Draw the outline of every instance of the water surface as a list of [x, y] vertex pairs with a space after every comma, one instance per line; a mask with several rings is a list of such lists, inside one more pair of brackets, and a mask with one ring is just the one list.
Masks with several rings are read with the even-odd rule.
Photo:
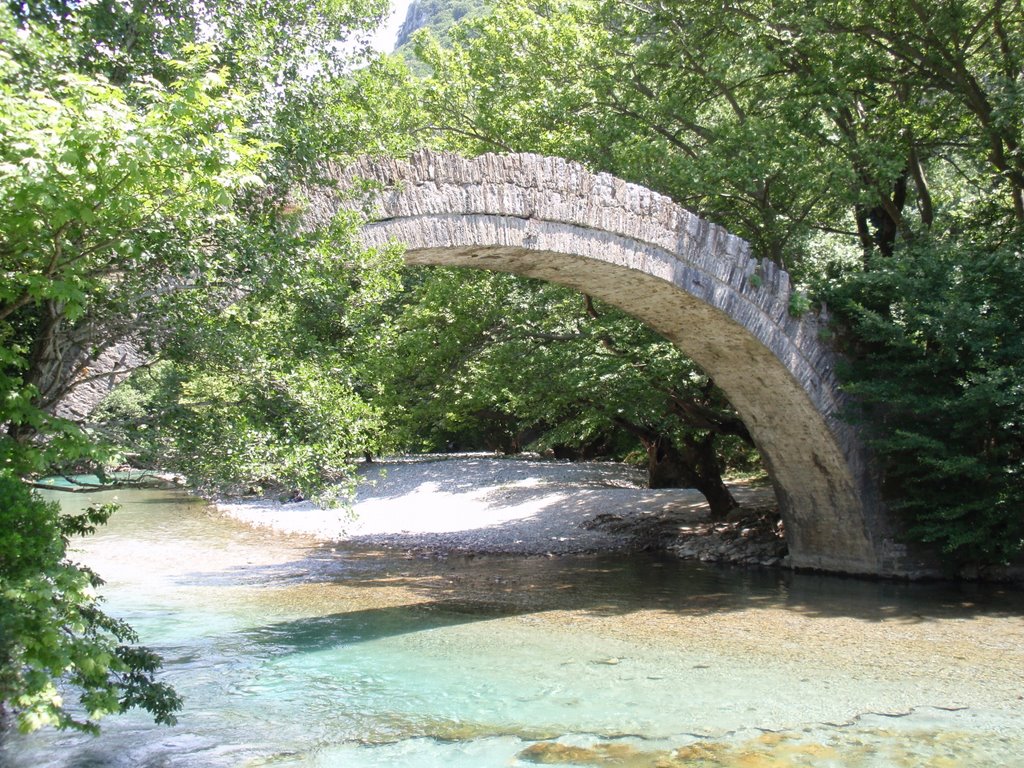
[[24, 767], [389, 766], [524, 766], [537, 764], [659, 766], [1018, 766], [1024, 748], [1024, 604], [1019, 593], [1003, 589], [898, 584], [712, 568], [652, 556], [498, 557], [427, 559], [327, 547], [306, 539], [275, 537], [214, 515], [202, 502], [173, 491], [133, 490], [82, 495], [53, 494], [69, 506], [119, 497], [123, 505], [103, 531], [83, 543], [77, 556], [106, 578], [107, 611], [127, 619], [166, 660], [165, 676], [186, 699], [176, 727], [153, 726], [141, 712], [106, 720], [100, 738], [51, 731], [9, 738], [0, 751], [0, 766]]

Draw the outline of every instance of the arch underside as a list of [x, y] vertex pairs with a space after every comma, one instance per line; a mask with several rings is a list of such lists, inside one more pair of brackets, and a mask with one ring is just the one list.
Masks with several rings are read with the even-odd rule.
[[677, 346], [714, 379], [744, 420], [770, 472], [786, 528], [791, 560], [795, 567], [858, 573], [897, 572], [899, 565], [888, 561], [878, 538], [884, 521], [872, 519], [862, 478], [857, 477], [859, 453], [849, 447], [849, 428], [834, 417], [838, 406], [834, 388], [819, 376], [803, 350], [760, 313], [750, 321], [739, 308], [742, 323], [718, 306], [733, 299], [729, 288], [663, 250], [610, 233], [584, 227], [505, 216], [455, 214], [397, 217], [367, 225], [363, 239], [369, 246], [394, 241], [406, 243], [405, 259], [408, 264], [467, 267], [512, 273], [556, 283], [588, 293], [645, 322]]

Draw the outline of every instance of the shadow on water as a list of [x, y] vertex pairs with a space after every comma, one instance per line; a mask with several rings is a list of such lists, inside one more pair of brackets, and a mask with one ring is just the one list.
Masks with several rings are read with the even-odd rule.
[[454, 605], [437, 603], [410, 605], [357, 610], [270, 624], [241, 632], [247, 644], [274, 649], [274, 655], [315, 652], [352, 644], [372, 641], [390, 637], [471, 623], [494, 617], [474, 610], [460, 613]]
[[[401, 605], [369, 608], [276, 622], [245, 631], [247, 640], [288, 653], [300, 653], [462, 624], [550, 611], [570, 611], [590, 617], [625, 617], [642, 611], [655, 611], [681, 617], [705, 617], [743, 611], [790, 612], [809, 619], [846, 618], [869, 622], [921, 623], [929, 621], [1024, 617], [1024, 598], [1019, 591], [990, 585], [916, 584], [871, 581], [765, 570], [709, 566], [651, 554], [532, 557], [501, 555], [412, 558], [393, 552], [338, 550], [324, 547], [311, 550], [306, 559], [258, 568], [259, 578], [270, 583], [305, 570], [304, 584], [357, 590], [396, 589], [406, 596]], [[238, 576], [248, 580], [256, 576], [250, 569], [238, 569]]]

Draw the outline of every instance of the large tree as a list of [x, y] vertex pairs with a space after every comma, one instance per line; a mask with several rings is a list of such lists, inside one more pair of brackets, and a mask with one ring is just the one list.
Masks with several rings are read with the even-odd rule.
[[[98, 374], [95, 361], [124, 341], [140, 354], [129, 365], [163, 356], [178, 361], [179, 413], [191, 413], [192, 460], [230, 455], [233, 444], [208, 426], [254, 409], [288, 440], [264, 463], [289, 481], [318, 487], [367, 440], [366, 406], [350, 364], [335, 354], [313, 357], [308, 336], [314, 309], [324, 322], [349, 325], [352, 338], [365, 339], [375, 295], [386, 289], [394, 254], [365, 254], [353, 244], [351, 220], [339, 219], [317, 231], [300, 231], [290, 206], [302, 204], [289, 189], [317, 160], [355, 147], [368, 136], [380, 152], [390, 112], [366, 107], [390, 87], [387, 63], [342, 79], [340, 36], [380, 13], [381, 2], [290, 5], [153, 2], [6, 4], [0, 11], [0, 471], [7, 516], [0, 537], [0, 660], [0, 711], [14, 713], [24, 729], [51, 724], [95, 730], [99, 716], [141, 705], [166, 722], [178, 703], [152, 676], [159, 661], [144, 649], [131, 647], [131, 628], [99, 611], [91, 593], [99, 578], [66, 560], [67, 536], [87, 532], [110, 512], [97, 510], [87, 520], [66, 519], [31, 495], [22, 482], [33, 475], [79, 462], [101, 463], [106, 450], [91, 431], [54, 415], [55, 406]], [[57, 682], [81, 689], [86, 716], [72, 715], [56, 691]], [[332, 130], [309, 130], [312, 106], [334, 103]], [[243, 439], [266, 436], [260, 423], [233, 425]], [[338, 422], [358, 424], [334, 439], [326, 432]], [[331, 301], [348, 308], [330, 322]]]
[[[8, 278], [0, 290], [0, 311], [11, 391], [18, 394], [6, 407], [26, 406], [4, 422], [7, 438], [25, 448], [40, 430], [70, 432], [66, 425], [54, 430], [48, 412], [94, 378], [109, 376], [109, 352], [128, 340], [136, 353], [122, 362], [124, 371], [161, 353], [197, 366], [199, 339], [206, 339], [208, 360], [230, 325], [238, 330], [259, 301], [278, 305], [267, 312], [294, 312], [315, 286], [341, 306], [350, 281], [372, 286], [371, 272], [392, 269], [393, 259], [363, 255], [353, 241], [351, 221], [337, 221], [317, 231], [300, 231], [293, 212], [303, 204], [298, 184], [319, 182], [323, 161], [358, 151], [389, 151], [408, 141], [395, 130], [405, 102], [390, 96], [397, 78], [386, 60], [347, 74], [355, 54], [343, 51], [338, 38], [380, 12], [380, 3], [367, 1], [278, 8], [255, 3], [228, 10], [217, 4], [192, 4], [182, 23], [174, 3], [56, 5], [44, 11], [35, 6], [18, 6], [22, 26], [5, 16], [4, 94], [3, 243]], [[256, 336], [233, 350], [244, 354], [221, 367], [267, 367]], [[326, 382], [327, 360], [313, 378]], [[275, 353], [282, 361], [288, 356], [279, 343]]]

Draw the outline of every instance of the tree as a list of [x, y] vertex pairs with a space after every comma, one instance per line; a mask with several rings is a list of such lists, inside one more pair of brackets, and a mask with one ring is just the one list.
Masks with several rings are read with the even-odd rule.
[[314, 0], [302, 3], [269, 3], [258, 0], [236, 0], [228, 4], [219, 0], [130, 0], [126, 2], [63, 0], [40, 0], [36, 2], [8, 1], [7, 6], [16, 23], [26, 28], [48, 28], [59, 41], [65, 68], [89, 75], [101, 75], [121, 86], [150, 77], [167, 86], [178, 77], [174, 64], [190, 47], [205, 44], [217, 50], [218, 64], [230, 70], [234, 87], [256, 94], [277, 86], [279, 96], [311, 79], [311, 74], [336, 74], [365, 55], [368, 38], [388, 9], [385, 0]]
[[[391, 133], [378, 129], [399, 111], [375, 108], [392, 104], [387, 64], [343, 78], [336, 77], [342, 60], [332, 36], [375, 15], [379, 2], [309, 7], [293, 18], [282, 8], [292, 27], [286, 37], [248, 4], [241, 17], [253, 16], [254, 35], [242, 35], [239, 18], [202, 5], [191, 9], [220, 48], [194, 46], [199, 29], [146, 23], [143, 5], [56, 6], [19, 32], [11, 18], [4, 17], [4, 110], [2, 247], [10, 278], [0, 290], [0, 336], [10, 350], [5, 369], [23, 407], [4, 425], [24, 457], [40, 430], [73, 432], [46, 415], [77, 388], [110, 371], [91, 371], [94, 359], [128, 339], [151, 360], [158, 348], [170, 357], [175, 344], [194, 353], [197, 340], [221, 321], [231, 325], [233, 305], [289, 296], [315, 276], [345, 284], [344, 268], [362, 260], [343, 221], [315, 232], [298, 232], [295, 216], [285, 215], [295, 179], [317, 181], [316, 164], [366, 143], [383, 150]], [[97, 75], [64, 70], [97, 46], [84, 36], [103, 29], [107, 59], [85, 61]], [[336, 121], [331, 130], [307, 131], [314, 104]], [[173, 43], [188, 60], [147, 59], [139, 51], [161, 51]], [[272, 80], [292, 74], [292, 66], [311, 67], [275, 90]], [[249, 65], [241, 76], [224, 64], [241, 60]], [[174, 3], [155, 5], [150, 11], [173, 15]], [[304, 380], [326, 383], [325, 369]], [[165, 84], [153, 78], [172, 71], [176, 78]], [[43, 460], [18, 472], [41, 470]], [[143, 45], [143, 32], [157, 36]], [[123, 86], [107, 79], [116, 72]]]
[[[782, 13], [769, 24], [777, 34], [791, 34], [798, 23], [824, 31], [828, 43], [850, 41], [883, 61], [871, 71], [904, 107], [903, 114], [887, 116], [903, 119], [909, 148], [916, 154], [923, 140], [974, 165], [969, 175], [999, 181], [992, 199], [1019, 224], [1024, 223], [1024, 162], [1020, 150], [1024, 131], [1020, 98], [1024, 19], [1021, 4], [1015, 0], [959, 0], [954, 3], [917, 0], [908, 3], [888, 2], [878, 3], [852, 2]], [[920, 164], [912, 156], [905, 159], [920, 195], [926, 195]]]
[[194, 485], [237, 489], [252, 487], [289, 494], [296, 492], [328, 502], [352, 480], [353, 458], [379, 452], [386, 443], [383, 411], [376, 401], [375, 378], [369, 370], [389, 339], [385, 302], [397, 287], [398, 251], [366, 252], [354, 242], [358, 217], [340, 218], [328, 232], [296, 233], [289, 242], [277, 236], [272, 243], [290, 255], [283, 272], [246, 288], [201, 323], [183, 318], [162, 346], [160, 366], [138, 372], [129, 385], [114, 394], [96, 416], [123, 452], [143, 452], [150, 465], [185, 473]]
[[[234, 224], [233, 195], [261, 183], [255, 171], [263, 150], [248, 138], [238, 118], [239, 97], [225, 89], [222, 75], [201, 68], [202, 60], [181, 64], [181, 78], [169, 89], [148, 81], [127, 91], [105, 81], [68, 72], [41, 75], [30, 65], [38, 51], [57, 44], [50, 34], [20, 36], [8, 19], [0, 18], [0, 32], [10, 44], [0, 56], [2, 143], [0, 147], [0, 246], [6, 278], [0, 290], [0, 335], [8, 351], [4, 369], [18, 382], [16, 394], [44, 412], [90, 378], [89, 362], [109, 347], [132, 336], [156, 340], [167, 331], [161, 324], [169, 306], [206, 291], [235, 266], [233, 255], [218, 247], [215, 233]], [[4, 420], [8, 440], [26, 444], [33, 439], [40, 421], [19, 417]]]
[[[660, 191], [751, 241], [757, 252], [801, 273], [801, 264], [822, 250], [843, 254], [855, 240], [867, 258], [875, 250], [890, 256], [898, 239], [919, 224], [929, 228], [941, 212], [954, 213], [969, 195], [985, 195], [994, 217], [1020, 222], [1021, 62], [1022, 24], [1019, 3], [1003, 1], [840, 3], [812, 6], [802, 2], [699, 4], [694, 3], [506, 0], [489, 16], [453, 30], [450, 50], [421, 35], [418, 51], [434, 70], [422, 93], [442, 140], [477, 151], [498, 148], [536, 151], [570, 157]], [[993, 178], [999, 178], [995, 195], [987, 192]]]
[[940, 546], [952, 567], [1004, 565], [1024, 551], [1024, 487], [1019, 480], [1024, 469], [1024, 315], [1024, 258], [1019, 245], [920, 240], [871, 270], [831, 288], [832, 306], [851, 328], [847, 336], [854, 362], [844, 373], [849, 391], [857, 397], [858, 408], [851, 416], [864, 425], [884, 471], [885, 484], [896, 510], [908, 521], [910, 536]]
[[159, 372], [139, 371], [139, 386], [126, 389], [98, 414], [123, 455], [184, 473], [197, 485], [299, 493], [328, 502], [352, 479], [352, 458], [380, 450], [386, 441], [363, 362], [376, 356], [387, 337], [383, 302], [397, 284], [398, 251], [364, 251], [356, 239], [359, 216], [343, 214], [319, 229], [300, 226], [308, 188], [333, 184], [326, 160], [341, 162], [356, 153], [398, 153], [412, 144], [412, 134], [403, 131], [415, 109], [401, 85], [395, 62], [382, 59], [340, 76], [333, 67], [312, 71], [268, 97], [272, 103], [256, 109], [255, 129], [271, 147], [260, 169], [267, 186], [234, 202], [237, 219], [218, 230], [218, 241], [235, 256], [234, 270], [218, 276], [206, 303], [183, 302], [167, 309], [166, 325], [174, 330], [161, 336]]
[[[11, 713], [22, 731], [30, 731], [46, 725], [98, 733], [98, 718], [138, 707], [150, 712], [158, 723], [173, 724], [182, 703], [171, 687], [154, 679], [161, 659], [146, 648], [136, 645], [138, 638], [127, 624], [102, 612], [95, 590], [103, 582], [89, 569], [71, 562], [65, 551], [71, 536], [88, 534], [110, 517], [112, 506], [94, 506], [78, 516], [60, 516], [57, 504], [40, 501], [20, 479], [5, 471], [0, 474], [0, 523], [5, 534], [0, 538], [0, 723]], [[68, 707], [64, 690], [76, 689], [84, 717]]]

